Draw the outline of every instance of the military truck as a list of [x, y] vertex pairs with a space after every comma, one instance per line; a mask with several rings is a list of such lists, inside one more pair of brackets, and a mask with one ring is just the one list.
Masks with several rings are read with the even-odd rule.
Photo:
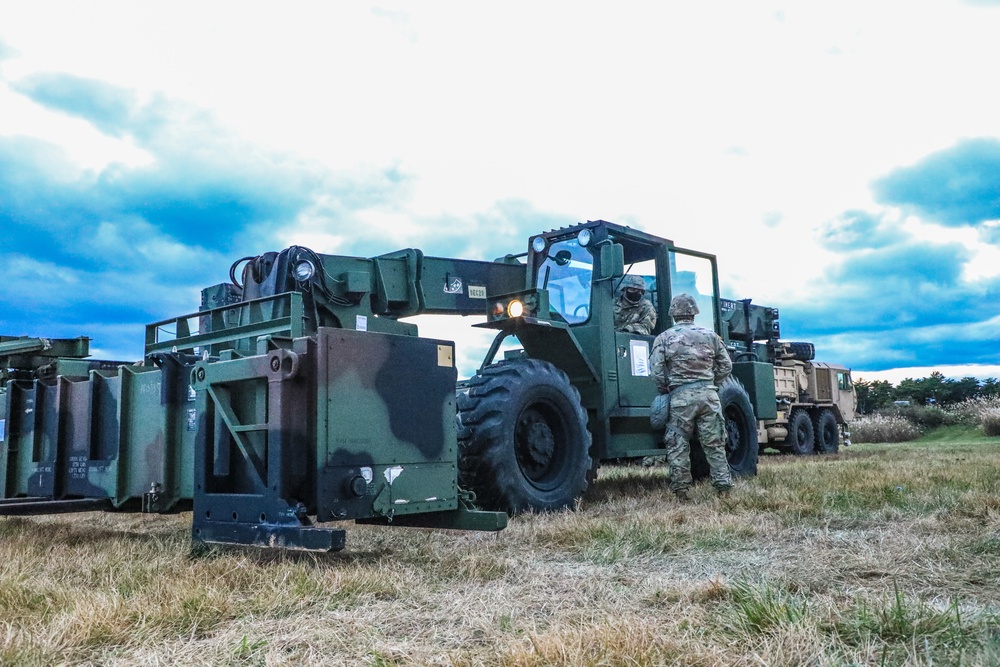
[[855, 417], [856, 397], [849, 369], [843, 366], [801, 358], [788, 351], [774, 364], [778, 410], [778, 418], [764, 421], [758, 426], [763, 432], [758, 436], [761, 445], [798, 455], [838, 453], [841, 443], [850, 446], [849, 424]]
[[[384, 524], [498, 530], [511, 513], [572, 507], [586, 491], [602, 462], [662, 454], [661, 436], [649, 428], [649, 406], [656, 392], [649, 370], [652, 336], [673, 324], [667, 312], [671, 296], [685, 291], [700, 304], [699, 322], [721, 333], [735, 354], [733, 377], [719, 389], [727, 428], [727, 456], [735, 476], [756, 474], [760, 420], [779, 423], [775, 362], [758, 354], [774, 336], [758, 336], [757, 319], [724, 314], [715, 257], [631, 228], [597, 220], [531, 236], [527, 251], [490, 262], [430, 257], [413, 248], [371, 258], [320, 255], [301, 245], [240, 260], [230, 268], [230, 281], [204, 289], [200, 311], [147, 325], [144, 361], [136, 366], [0, 353], [4, 367], [17, 369], [7, 383], [0, 476], [0, 513], [19, 514], [105, 509], [165, 512], [191, 507], [193, 541], [330, 550], [344, 548], [344, 530], [321, 525], [342, 520]], [[480, 326], [497, 333], [479, 369], [471, 379], [457, 383], [454, 342], [421, 338], [407, 317], [420, 314], [486, 315]], [[625, 275], [642, 275], [658, 317], [657, 329], [649, 336], [615, 331], [612, 304]], [[708, 475], [704, 454], [695, 441], [691, 459], [696, 477]], [[759, 313], [747, 303], [743, 315]]]
[[[805, 342], [787, 342], [780, 340], [779, 309], [752, 305], [750, 300], [737, 301], [722, 299], [722, 307], [724, 326], [735, 359], [767, 359], [773, 373], [776, 403], [773, 411], [756, 402], [759, 446], [797, 455], [837, 453], [841, 444], [850, 445], [849, 424], [855, 418], [856, 396], [849, 368], [839, 365], [816, 361], [814, 344]], [[749, 381], [745, 384], [752, 393], [759, 382], [767, 382], [766, 376], [758, 381]]]

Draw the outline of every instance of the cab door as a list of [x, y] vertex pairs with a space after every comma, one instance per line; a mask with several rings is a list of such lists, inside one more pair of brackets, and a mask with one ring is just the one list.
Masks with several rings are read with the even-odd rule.
[[651, 373], [649, 362], [654, 337], [628, 333], [616, 332], [615, 336], [619, 398], [620, 407], [649, 407], [657, 392]]
[[[695, 317], [695, 324], [712, 330], [721, 335], [720, 324], [721, 320], [717, 265], [714, 255], [680, 248], [673, 248], [668, 252], [669, 264], [669, 295], [664, 295], [666, 299], [664, 313], [669, 309], [670, 298], [682, 294], [687, 294], [693, 297], [698, 305], [700, 313]], [[666, 322], [662, 329], [669, 328]]]

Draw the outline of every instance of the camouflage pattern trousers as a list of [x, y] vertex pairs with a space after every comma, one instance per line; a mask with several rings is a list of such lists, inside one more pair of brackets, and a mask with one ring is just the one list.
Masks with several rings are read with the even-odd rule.
[[664, 437], [669, 468], [671, 490], [675, 492], [688, 490], [692, 483], [690, 455], [690, 440], [696, 429], [699, 441], [704, 451], [710, 467], [713, 487], [720, 490], [732, 488], [732, 481], [725, 446], [725, 425], [717, 389], [713, 387], [703, 386], [692, 388], [680, 388], [671, 393], [669, 418]]

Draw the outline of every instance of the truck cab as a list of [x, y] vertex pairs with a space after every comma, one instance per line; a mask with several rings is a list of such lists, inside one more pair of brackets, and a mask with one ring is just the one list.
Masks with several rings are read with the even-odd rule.
[[[553, 366], [547, 376], [565, 375], [567, 403], [578, 402], [586, 421], [586, 429], [568, 429], [564, 424], [577, 418], [573, 414], [536, 420], [534, 442], [527, 431], [519, 441], [516, 418], [511, 420], [514, 437], [500, 446], [517, 460], [544, 450], [544, 458], [572, 463], [578, 471], [586, 464], [585, 486], [601, 462], [663, 454], [662, 431], [652, 431], [649, 419], [651, 402], [657, 393], [649, 362], [654, 337], [674, 324], [668, 313], [671, 297], [684, 292], [695, 298], [701, 312], [695, 322], [722, 333], [716, 260], [712, 255], [676, 247], [672, 241], [609, 222], [597, 220], [532, 236], [526, 256], [526, 291], [494, 297], [487, 326], [499, 332], [477, 377], [472, 379], [467, 403], [476, 407], [460, 411], [460, 417], [474, 432], [482, 399], [476, 396], [478, 387], [486, 385], [510, 399], [512, 394], [489, 380], [498, 374], [515, 373], [517, 365], [529, 362]], [[746, 391], [736, 381], [723, 389], [730, 461], [734, 474], [752, 474], [756, 471], [757, 445], [755, 418]], [[624, 278], [630, 275], [640, 276], [646, 286], [645, 297], [651, 302], [657, 314], [655, 328], [648, 335], [619, 331], [615, 329], [614, 308]], [[578, 462], [579, 444], [563, 436], [571, 431], [585, 431], [590, 442], [583, 455], [587, 462]], [[693, 442], [693, 471], [707, 475], [707, 464], [698, 444]], [[497, 352], [514, 338], [521, 349], [496, 362]], [[477, 493], [493, 500], [509, 491], [477, 489]], [[550, 478], [529, 479], [527, 485], [554, 487]], [[483, 456], [475, 456], [475, 465], [481, 465]], [[504, 477], [493, 471], [486, 478]], [[479, 444], [466, 449], [480, 451]]]

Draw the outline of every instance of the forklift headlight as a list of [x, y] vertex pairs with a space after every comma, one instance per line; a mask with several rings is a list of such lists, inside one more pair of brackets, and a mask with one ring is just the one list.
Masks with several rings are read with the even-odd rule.
[[507, 311], [508, 315], [512, 318], [516, 318], [522, 316], [524, 313], [524, 304], [518, 300], [514, 300], [509, 303], [507, 307]]
[[532, 248], [535, 253], [540, 253], [544, 251], [547, 245], [545, 239], [540, 236], [533, 239], [532, 244]]
[[310, 260], [302, 260], [294, 265], [293, 272], [297, 280], [301, 282], [305, 282], [311, 279], [315, 272], [315, 266]]
[[578, 234], [577, 239], [581, 247], [585, 247], [589, 244], [592, 239], [592, 235], [590, 229], [582, 229]]

